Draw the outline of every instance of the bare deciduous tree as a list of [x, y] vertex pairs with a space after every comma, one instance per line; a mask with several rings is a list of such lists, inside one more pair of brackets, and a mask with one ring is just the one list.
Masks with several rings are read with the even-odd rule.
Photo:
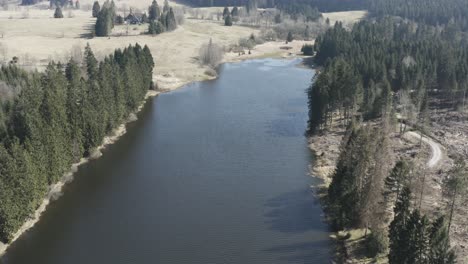
[[218, 45], [212, 42], [211, 38], [210, 41], [206, 44], [202, 45], [199, 56], [200, 62], [204, 65], [208, 65], [213, 68], [217, 66], [221, 61], [223, 57], [223, 49]]

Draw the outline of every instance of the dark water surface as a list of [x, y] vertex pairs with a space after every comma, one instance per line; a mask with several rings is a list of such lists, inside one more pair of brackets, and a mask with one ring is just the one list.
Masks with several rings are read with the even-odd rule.
[[322, 221], [322, 212], [310, 189], [313, 179], [306, 174], [311, 157], [304, 135], [307, 117], [306, 89], [313, 75], [311, 70], [294, 67], [299, 61], [292, 61], [267, 59], [224, 65], [218, 80], [193, 84], [179, 90], [161, 95], [147, 104], [139, 115], [139, 120], [128, 126], [128, 132], [115, 144], [108, 147], [101, 158], [80, 167], [73, 182], [66, 186], [64, 195], [52, 204], [35, 227], [11, 246], [3, 262], [10, 264], [22, 263], [41, 264], [129, 263], [188, 264], [232, 264], [329, 263], [330, 249], [327, 227]]

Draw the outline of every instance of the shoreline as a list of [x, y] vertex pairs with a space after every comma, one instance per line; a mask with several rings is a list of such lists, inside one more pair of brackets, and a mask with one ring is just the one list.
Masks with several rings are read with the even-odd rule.
[[[111, 134], [104, 137], [102, 143], [89, 157], [81, 158], [79, 162], [72, 164], [68, 172], [66, 172], [58, 182], [49, 186], [49, 190], [45, 196], [42, 202], [31, 217], [23, 223], [19, 230], [16, 231], [10, 243], [6, 244], [0, 242], [0, 260], [4, 256], [8, 249], [13, 243], [30, 229], [38, 222], [39, 222], [42, 215], [47, 209], [48, 205], [53, 201], [59, 198], [62, 194], [63, 187], [74, 179], [73, 175], [77, 172], [80, 166], [87, 163], [92, 160], [98, 159], [103, 155], [101, 151], [109, 145], [116, 143], [120, 137], [127, 133], [126, 125], [136, 120], [135, 114], [136, 116], [147, 103], [148, 99], [153, 98], [164, 92], [170, 92], [195, 82], [213, 80], [217, 79], [219, 75], [214, 76], [206, 76], [205, 80], [178, 81], [174, 82], [172, 86], [165, 86], [159, 87], [159, 90], [149, 90], [140, 104], [134, 113], [129, 114], [126, 121], [113, 130]], [[223, 58], [222, 62], [219, 65], [227, 63], [235, 63], [249, 60], [265, 58], [292, 59], [302, 57], [295, 54], [285, 56], [285, 52], [280, 54], [284, 56], [264, 56], [268, 53], [260, 52], [259, 54], [237, 58]]]
[[93, 154], [85, 158], [81, 158], [79, 162], [72, 164], [68, 172], [65, 173], [58, 182], [49, 186], [49, 190], [43, 199], [40, 205], [29, 219], [24, 222], [20, 229], [16, 231], [10, 243], [6, 244], [0, 242], [0, 260], [5, 254], [10, 246], [19, 238], [36, 224], [40, 219], [42, 215], [47, 209], [48, 205], [53, 201], [57, 200], [62, 194], [63, 187], [74, 179], [73, 175], [77, 172], [80, 166], [89, 162], [89, 161], [97, 159], [102, 156], [101, 150], [105, 149], [106, 147], [115, 143], [122, 136], [127, 133], [126, 125], [136, 120], [136, 119], [131, 116], [138, 114], [146, 104], [150, 98], [158, 96], [162, 91], [149, 90], [146, 94], [143, 100], [135, 111], [128, 116], [126, 121], [113, 130], [111, 134], [104, 137], [101, 145], [97, 147]]
[[[228, 63], [235, 63], [249, 60], [270, 58], [273, 59], [288, 59], [301, 58], [306, 59], [311, 57], [309, 56], [303, 56], [301, 50], [303, 44], [314, 44], [316, 40], [305, 41], [295, 40], [287, 44], [283, 41], [270, 41], [256, 46], [251, 50], [251, 54], [247, 54], [239, 56], [237, 52], [226, 52], [223, 57], [223, 58], [216, 68], [217, 68], [221, 65]], [[158, 88], [165, 91], [172, 91], [194, 82], [198, 82], [214, 80], [218, 78], [218, 71], [216, 76], [211, 76], [205, 73], [202, 75], [185, 75], [186, 68], [180, 70], [171, 72], [167, 75], [153, 75], [153, 79], [158, 83]], [[193, 70], [204, 69], [205, 71], [212, 68], [198, 64], [192, 66]], [[292, 48], [290, 50], [280, 48], [285, 46], [288, 46]]]

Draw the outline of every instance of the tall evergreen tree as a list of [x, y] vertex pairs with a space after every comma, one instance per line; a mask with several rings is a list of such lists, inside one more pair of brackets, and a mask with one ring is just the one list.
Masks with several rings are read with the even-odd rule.
[[100, 5], [98, 1], [95, 1], [92, 8], [92, 16], [96, 18], [97, 18], [101, 8], [100, 9]]
[[161, 11], [159, 6], [156, 0], [153, 0], [153, 1], [150, 7], [148, 12], [149, 16], [148, 15], [149, 20], [157, 20], [161, 17], [160, 16]]
[[403, 189], [403, 187], [407, 185], [411, 172], [411, 166], [407, 161], [403, 160], [399, 160], [395, 165], [390, 174], [386, 177], [385, 182], [386, 191], [390, 194], [395, 194], [397, 199], [399, 198], [401, 190]]
[[231, 12], [231, 16], [234, 17], [239, 17], [239, 10], [237, 6], [233, 7], [233, 8]]
[[225, 18], [225, 26], [231, 26], [233, 25], [232, 18], [230, 14], [228, 14]]
[[177, 24], [174, 13], [172, 8], [169, 8], [169, 11], [167, 12], [166, 19], [166, 30], [168, 31], [172, 31], [176, 29], [177, 28]]
[[408, 245], [409, 241], [407, 232], [406, 228], [410, 214], [410, 208], [411, 192], [408, 187], [404, 187], [401, 192], [395, 204], [394, 211], [394, 219], [391, 223], [389, 227], [389, 246], [390, 250], [388, 258], [390, 264], [394, 264], [407, 263], [403, 261], [407, 258], [408, 252]]
[[228, 7], [225, 7], [223, 11], [223, 19], [227, 19], [226, 18], [230, 13], [230, 12]]
[[430, 250], [427, 264], [452, 264], [456, 263], [456, 259], [455, 252], [451, 249], [450, 245], [450, 241], [448, 229], [448, 224], [444, 216], [443, 216], [434, 221], [430, 230]]
[[60, 6], [57, 6], [54, 13], [54, 18], [62, 18], [64, 17]]
[[170, 8], [170, 6], [168, 0], [165, 0], [164, 2], [163, 9], [163, 13], [165, 13], [169, 12]]

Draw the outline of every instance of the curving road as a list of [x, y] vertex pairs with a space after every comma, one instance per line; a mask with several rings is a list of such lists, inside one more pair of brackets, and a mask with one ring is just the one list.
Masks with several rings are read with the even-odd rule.
[[[430, 138], [426, 137], [423, 136], [422, 141], [430, 146], [432, 154], [431, 157], [427, 163], [428, 168], [432, 168], [436, 166], [441, 159], [442, 157], [442, 152], [440, 144], [434, 141]], [[421, 135], [413, 131], [408, 131], [410, 132], [405, 133], [410, 136], [419, 140], [420, 140]]]

